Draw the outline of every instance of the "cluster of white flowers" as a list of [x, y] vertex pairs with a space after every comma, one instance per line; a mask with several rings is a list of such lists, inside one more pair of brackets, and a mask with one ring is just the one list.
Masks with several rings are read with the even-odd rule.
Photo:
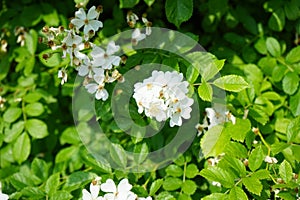
[[191, 111], [192, 111], [191, 106], [194, 102], [193, 99], [187, 96], [188, 90], [188, 82], [183, 80], [183, 75], [175, 71], [171, 72], [167, 71], [168, 72], [158, 71], [152, 71], [152, 76], [134, 85], [134, 92], [133, 97], [137, 104], [139, 113], [145, 112], [146, 117], [155, 118], [158, 122], [165, 121], [170, 117], [170, 126], [172, 127], [176, 125], [181, 127], [182, 123], [182, 118], [189, 119]]
[[234, 124], [236, 123], [236, 119], [234, 115], [229, 111], [225, 111], [223, 106], [218, 106], [218, 105], [213, 108], [207, 108], [205, 109], [206, 113], [206, 116], [204, 117], [203, 122], [202, 124], [198, 124], [194, 127], [198, 130], [198, 136], [199, 136], [207, 130], [205, 129], [209, 129], [217, 125], [222, 124], [226, 122], [230, 121]]
[[[96, 177], [92, 182], [90, 185], [90, 189], [89, 187], [90, 192], [85, 189], [82, 190], [82, 200], [152, 200], [151, 196], [146, 198], [142, 197], [138, 197], [135, 193], [131, 192], [132, 186], [128, 181], [128, 179], [122, 179], [116, 187], [116, 185], [112, 179], [107, 179], [106, 182], [101, 184], [101, 177]], [[100, 191], [105, 192], [104, 196], [99, 196]]]
[[[84, 85], [88, 92], [95, 95], [97, 100], [107, 100], [109, 95], [105, 88], [105, 84], [113, 82], [117, 80], [123, 81], [123, 77], [116, 68], [119, 66], [122, 61], [121, 57], [114, 55], [120, 50], [120, 46], [116, 45], [114, 41], [110, 41], [107, 46], [106, 50], [103, 49], [90, 41], [90, 40], [100, 28], [103, 28], [103, 23], [98, 19], [103, 10], [102, 6], [97, 6], [99, 7], [92, 6], [87, 12], [82, 8], [75, 12], [75, 17], [70, 22], [68, 30], [62, 27], [55, 28], [51, 27], [44, 27], [43, 31], [47, 36], [47, 44], [53, 50], [61, 49], [63, 54], [62, 58], [70, 57], [70, 65], [75, 67], [78, 72], [78, 75], [85, 77]], [[135, 45], [151, 33], [150, 27], [151, 23], [146, 18], [142, 18], [146, 26], [146, 34], [142, 33], [137, 27], [132, 34], [132, 44]], [[64, 68], [58, 71], [58, 78], [62, 78], [61, 82], [62, 86], [66, 81], [67, 83], [68, 75], [66, 68]], [[133, 29], [138, 18], [134, 13], [133, 13], [127, 15], [127, 21]], [[45, 55], [44, 58], [47, 59], [52, 55]]]

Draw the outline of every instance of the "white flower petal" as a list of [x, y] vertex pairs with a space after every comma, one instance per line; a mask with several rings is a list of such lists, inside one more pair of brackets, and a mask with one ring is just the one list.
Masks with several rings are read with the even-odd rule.
[[86, 14], [83, 8], [80, 8], [79, 10], [75, 12], [75, 16], [78, 18], [82, 20], [85, 20], [86, 18]]
[[108, 43], [106, 53], [109, 55], [111, 55], [117, 52], [118, 50], [119, 52], [120, 46], [119, 45], [115, 45], [115, 43], [116, 42], [112, 41]]
[[92, 94], [96, 92], [98, 88], [98, 84], [92, 83], [85, 86], [85, 87], [88, 91], [88, 92]]
[[118, 185], [118, 192], [122, 193], [125, 192], [129, 192], [131, 190], [132, 186], [133, 185], [129, 184], [128, 179], [122, 179]]
[[100, 14], [96, 11], [96, 7], [94, 6], [93, 6], [89, 9], [87, 16], [87, 19], [91, 20], [89, 19], [94, 19]]
[[[107, 179], [105, 183], [101, 184], [101, 190], [104, 192], [108, 192], [115, 193], [117, 191], [116, 186], [113, 180], [111, 179]], [[106, 194], [104, 197], [106, 198]]]
[[84, 21], [80, 19], [75, 18], [71, 20], [71, 23], [77, 27], [79, 29], [84, 25]]
[[89, 73], [89, 69], [88, 66], [84, 65], [81, 65], [78, 69], [78, 74], [81, 76], [85, 76]]
[[85, 189], [83, 189], [82, 192], [82, 200], [92, 200], [92, 195]]
[[92, 182], [90, 185], [90, 189], [91, 197], [92, 195], [93, 199], [96, 199], [98, 196], [100, 189], [100, 185], [97, 184], [95, 185], [94, 186]]

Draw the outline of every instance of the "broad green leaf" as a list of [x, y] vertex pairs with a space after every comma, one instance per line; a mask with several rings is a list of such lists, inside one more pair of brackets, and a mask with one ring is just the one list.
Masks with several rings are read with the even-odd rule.
[[284, 142], [275, 142], [277, 143], [273, 143], [271, 146], [271, 150], [273, 154], [274, 155], [275, 155], [281, 152], [285, 149], [289, 147], [291, 145]]
[[10, 181], [14, 188], [17, 188], [15, 189], [20, 190], [28, 186], [34, 186], [34, 181], [29, 177], [30, 175], [31, 174], [27, 175], [21, 172], [19, 172], [14, 174], [10, 177]]
[[153, 181], [150, 187], [149, 195], [152, 196], [154, 196], [157, 191], [159, 190], [163, 183], [163, 179], [155, 179], [157, 180]]
[[24, 70], [24, 74], [25, 76], [29, 76], [32, 72], [34, 68], [35, 64], [35, 58], [36, 57], [32, 56], [30, 57], [25, 61]]
[[11, 129], [7, 128], [6, 127], [5, 132], [4, 141], [7, 143], [9, 143], [13, 141], [23, 132], [24, 128], [24, 121], [19, 121], [17, 122], [12, 125]]
[[236, 75], [228, 75], [221, 77], [217, 79], [213, 82], [213, 84], [222, 89], [229, 91], [235, 92], [239, 92], [248, 87], [249, 86], [247, 82], [240, 76]]
[[248, 200], [248, 198], [244, 191], [240, 188], [240, 187], [236, 186], [234, 187], [230, 190], [229, 197], [230, 200]]
[[223, 126], [218, 125], [211, 128], [206, 132], [201, 141], [201, 145], [202, 151], [204, 155], [206, 158], [210, 156], [216, 157], [217, 156], [223, 152], [226, 145], [230, 140], [230, 133], [227, 131], [222, 130], [224, 129]]
[[34, 197], [36, 199], [40, 199], [44, 197], [45, 195], [41, 188], [37, 187], [26, 187], [21, 190], [23, 196], [28, 197]]
[[[266, 57], [261, 58], [258, 63], [258, 66], [261, 68], [264, 73], [270, 76], [272, 75], [274, 68], [277, 64], [277, 62], [276, 58], [270, 56], [266, 56]], [[263, 78], [263, 74], [262, 74], [258, 77], [262, 78], [260, 79], [261, 81], [259, 82], [262, 82]]]
[[65, 200], [69, 200], [74, 198], [73, 197], [69, 192], [62, 190], [63, 191], [58, 191], [54, 193], [51, 195], [49, 200], [63, 200], [61, 199]]
[[14, 159], [20, 164], [26, 160], [27, 160], [28, 157], [30, 153], [31, 147], [31, 145], [29, 137], [27, 133], [24, 133], [19, 136], [13, 145], [13, 151], [12, 151]]
[[297, 92], [297, 93], [290, 97], [290, 102], [289, 100], [290, 108], [290, 109], [292, 113], [295, 117], [300, 115], [300, 103], [299, 105], [300, 99], [300, 87]]
[[287, 128], [291, 120], [286, 118], [280, 118], [278, 117], [275, 122], [275, 129], [277, 132], [284, 133], [284, 135], [287, 131]]
[[290, 95], [294, 94], [297, 90], [299, 85], [299, 77], [297, 73], [295, 72], [288, 72], [284, 77], [282, 82], [283, 90], [286, 94]]
[[69, 176], [67, 177], [66, 182], [63, 188], [64, 190], [68, 191], [72, 191], [81, 188], [83, 184], [84, 185], [92, 181], [94, 177], [94, 174], [88, 172], [78, 171], [73, 173]]
[[300, 143], [300, 116], [297, 117], [290, 122], [287, 128], [287, 142], [290, 143], [296, 142]]
[[25, 35], [25, 47], [27, 48], [31, 55], [34, 55], [36, 51], [37, 47], [38, 40], [38, 36], [37, 32], [33, 29], [32, 29], [27, 33]]
[[259, 123], [263, 125], [264, 125], [269, 121], [269, 117], [263, 109], [259, 106], [255, 106], [257, 105], [254, 106], [249, 109], [249, 116], [250, 116], [254, 119]]
[[78, 154], [78, 147], [76, 146], [71, 146], [64, 148], [60, 150], [57, 154], [55, 158], [55, 163], [65, 162], [69, 160], [73, 155]]
[[25, 6], [23, 7], [20, 14], [19, 18], [21, 19], [21, 25], [28, 27], [37, 25], [41, 20], [41, 10], [38, 4], [33, 4], [35, 5]]
[[135, 5], [139, 3], [139, 0], [120, 0], [120, 8], [131, 8], [135, 6]]
[[218, 163], [218, 167], [225, 169], [229, 168], [231, 170], [235, 173], [237, 177], [244, 177], [246, 174], [246, 170], [245, 166], [242, 162], [242, 161], [236, 158], [235, 158], [228, 156], [227, 157], [226, 153], [222, 160]]
[[251, 176], [260, 180], [263, 179], [269, 179], [270, 177], [270, 172], [268, 170], [264, 169], [261, 169], [257, 171], [252, 174]]
[[260, 194], [263, 188], [263, 186], [260, 181], [260, 180], [254, 177], [244, 177], [243, 179], [242, 177], [242, 182], [244, 186], [245, 186], [248, 191], [252, 193], [260, 196]]
[[230, 141], [225, 148], [225, 154], [233, 157], [240, 158], [246, 158], [248, 157], [248, 153], [246, 147], [240, 143], [236, 142]]
[[249, 157], [249, 167], [251, 171], [256, 171], [261, 165], [265, 157], [263, 150], [261, 146], [256, 147], [254, 150], [253, 149]]
[[168, 176], [177, 177], [179, 177], [183, 175], [183, 171], [182, 168], [176, 165], [172, 164], [173, 165], [169, 165], [166, 169], [167, 170], [165, 170]]
[[228, 124], [228, 126], [226, 128], [230, 129], [232, 139], [241, 142], [243, 142], [246, 136], [247, 132], [249, 132], [251, 129], [251, 124], [249, 120], [247, 119], [243, 119], [237, 118], [235, 124]]
[[228, 199], [228, 195], [224, 193], [213, 193], [209, 195], [204, 197], [204, 198], [201, 199], [203, 200], [226, 200]]
[[[47, 66], [48, 67], [57, 67], [67, 65], [69, 63], [69, 59], [68, 58], [64, 58], [63, 60], [61, 53], [59, 52], [54, 51], [50, 49], [47, 49], [39, 54], [39, 58], [43, 65]], [[44, 59], [45, 54], [48, 58]]]
[[111, 145], [110, 154], [113, 160], [117, 165], [122, 167], [125, 168], [127, 164], [127, 156], [125, 151], [121, 145], [117, 144], [113, 144]]
[[49, 168], [48, 164], [43, 160], [38, 158], [35, 158], [31, 164], [31, 169], [34, 174], [38, 177], [42, 179], [40, 180], [46, 181], [47, 177], [48, 179]]
[[199, 96], [202, 100], [211, 102], [212, 100], [213, 92], [212, 88], [210, 84], [207, 84], [207, 83], [203, 78], [201, 84], [198, 88], [198, 94]]
[[182, 183], [182, 191], [186, 194], [191, 195], [195, 193], [197, 188], [197, 186], [195, 182], [191, 180], [186, 180], [186, 181]]
[[34, 103], [27, 104], [25, 107], [25, 111], [28, 116], [37, 116], [41, 115], [44, 111], [44, 107], [43, 104], [42, 104], [38, 102], [34, 102]]
[[287, 62], [292, 64], [293, 63], [299, 62], [300, 60], [300, 46], [298, 46], [294, 48], [287, 54], [286, 59]]
[[255, 45], [254, 43], [254, 48], [261, 54], [266, 55], [267, 53], [266, 42], [265, 38], [261, 37], [256, 41]]
[[45, 23], [49, 26], [57, 26], [61, 25], [59, 23], [60, 21], [59, 16], [56, 10], [51, 4], [47, 3], [42, 3], [41, 6], [42, 11], [43, 9], [43, 14], [42, 18]]
[[283, 8], [278, 8], [280, 9], [275, 10], [272, 14], [268, 22], [268, 24], [269, 28], [275, 31], [279, 31], [278, 32], [282, 31], [285, 25], [285, 14]]
[[187, 178], [193, 178], [198, 175], [199, 171], [199, 170], [196, 164], [192, 163], [193, 164], [189, 164], [186, 168], [186, 172], [185, 174]]
[[134, 156], [134, 160], [135, 160], [137, 164], [142, 164], [145, 160], [147, 157], [149, 152], [148, 147], [146, 143], [141, 143], [143, 144], [139, 144], [135, 145], [134, 150], [135, 155]]
[[194, 66], [190, 65], [187, 67], [186, 76], [187, 80], [190, 84], [194, 83], [197, 79], [199, 75], [199, 72]]
[[26, 102], [29, 103], [31, 103], [36, 102], [40, 100], [42, 98], [42, 94], [38, 93], [40, 92], [34, 91], [29, 93], [22, 99]]
[[297, 1], [289, 1], [285, 3], [284, 8], [285, 13], [286, 17], [290, 20], [295, 20], [299, 17], [299, 13], [300, 11], [298, 6], [296, 2]]
[[45, 186], [45, 191], [48, 195], [55, 194], [59, 186], [60, 180], [60, 174], [58, 173], [54, 173], [56, 174], [52, 174], [47, 180]]
[[30, 119], [26, 121], [25, 126], [26, 129], [33, 138], [41, 139], [42, 138], [46, 137], [48, 134], [47, 125], [42, 121], [38, 119]]
[[187, 0], [183, 1], [179, 0], [166, 0], [165, 6], [165, 10], [168, 21], [176, 25], [178, 29], [180, 27], [181, 23], [186, 21], [192, 16], [193, 10], [193, 0]]
[[160, 193], [156, 196], [156, 200], [176, 200], [176, 198], [167, 191], [165, 191]]
[[63, 145], [67, 143], [68, 144], [79, 144], [81, 141], [78, 133], [75, 127], [73, 126], [66, 128], [63, 132], [59, 139], [60, 139], [60, 143]]
[[278, 82], [282, 80], [284, 76], [287, 69], [284, 65], [280, 64], [279, 64], [275, 66], [272, 72], [272, 79], [276, 82]]
[[277, 41], [278, 40], [272, 37], [268, 37], [266, 40], [266, 46], [268, 51], [271, 55], [275, 57], [279, 57], [281, 54], [281, 48], [279, 42]]
[[15, 121], [20, 117], [22, 113], [22, 109], [20, 108], [14, 107], [10, 107], [4, 112], [3, 117], [4, 121], [9, 122], [7, 123], [11, 123]]
[[168, 177], [164, 180], [163, 185], [164, 190], [168, 191], [172, 191], [176, 190], [182, 186], [182, 180], [178, 178], [172, 177]]
[[192, 200], [191, 196], [187, 194], [183, 193], [179, 194], [178, 198], [177, 196], [178, 200]]
[[7, 77], [8, 72], [9, 72], [11, 65], [10, 66], [9, 55], [7, 54], [3, 55], [5, 56], [1, 56], [0, 63], [0, 80], [2, 80]]
[[234, 178], [228, 171], [221, 169], [223, 168], [215, 167], [209, 167], [209, 168], [201, 170], [200, 175], [207, 179], [211, 181], [215, 181], [221, 183], [221, 185], [227, 188], [231, 188], [234, 184]]
[[280, 164], [279, 169], [279, 174], [280, 176], [285, 182], [286, 183], [290, 182], [292, 180], [293, 174], [292, 167], [288, 161], [285, 160]]
[[145, 3], [150, 7], [155, 1], [156, 0], [144, 0]]

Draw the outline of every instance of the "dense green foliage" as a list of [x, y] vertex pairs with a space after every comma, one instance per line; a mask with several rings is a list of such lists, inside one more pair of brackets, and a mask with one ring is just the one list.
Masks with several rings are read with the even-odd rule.
[[[68, 64], [68, 59], [62, 59], [60, 54], [49, 49], [42, 31], [43, 26], [68, 27], [69, 20], [77, 9], [74, 5], [81, 3], [87, 7], [98, 6], [99, 0], [54, 0], [50, 2], [35, 0], [12, 1], [2, 0], [0, 4], [0, 46], [0, 180], [2, 184], [2, 192], [9, 195], [11, 199], [81, 199], [83, 188], [88, 188], [90, 182], [98, 175], [104, 180], [110, 178], [117, 181], [127, 177], [133, 186], [133, 191], [140, 196], [151, 196], [156, 200], [178, 199], [182, 200], [195, 199], [274, 199], [278, 197], [288, 200], [298, 199], [300, 160], [300, 89], [299, 85], [300, 65], [300, 41], [298, 37], [300, 33], [300, 0], [249, 0], [245, 1], [225, 0], [101, 0], [104, 10], [99, 19], [103, 22], [103, 28], [95, 38], [95, 43], [100, 43], [110, 36], [129, 29], [126, 20], [126, 13], [131, 10], [139, 16], [145, 14], [154, 27], [162, 27], [176, 30], [196, 40], [210, 53], [216, 56], [209, 60], [214, 62], [217, 70], [200, 74], [180, 58], [173, 58], [173, 54], [155, 52], [147, 50], [128, 55], [126, 63], [122, 65], [120, 72], [124, 73], [137, 65], [148, 63], [162, 63], [182, 72], [193, 87], [193, 92], [198, 95], [201, 124], [203, 117], [204, 109], [210, 106], [216, 87], [226, 90], [227, 109], [237, 118], [235, 124], [230, 122], [212, 127], [203, 134], [195, 138], [188, 150], [173, 163], [156, 171], [144, 173], [126, 173], [102, 164], [93, 157], [83, 144], [74, 125], [72, 110], [73, 84], [77, 72], [69, 68], [68, 82], [61, 86], [57, 71]], [[97, 101], [96, 106], [97, 119], [113, 143], [118, 145], [117, 152], [111, 152], [112, 159], [127, 166], [123, 154], [124, 149], [146, 154], [167, 144], [176, 134], [176, 128], [166, 127], [151, 139], [143, 139], [128, 136], [116, 124], [112, 114], [110, 100], [105, 102]], [[138, 113], [136, 107], [132, 106], [130, 116], [139, 124], [151, 123]], [[201, 70], [205, 59], [196, 53], [189, 55], [195, 65], [199, 64]], [[84, 112], [79, 116], [81, 128], [87, 125], [92, 116]], [[222, 77], [211, 80], [219, 71]], [[264, 161], [275, 157], [278, 162]], [[189, 130], [196, 134], [197, 130]], [[47, 60], [45, 55], [51, 55]]]

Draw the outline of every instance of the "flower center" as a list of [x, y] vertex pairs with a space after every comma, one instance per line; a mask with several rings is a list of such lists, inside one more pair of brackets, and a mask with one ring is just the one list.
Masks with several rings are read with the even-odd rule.
[[85, 19], [84, 22], [86, 25], [90, 22], [89, 21], [88, 19]]

